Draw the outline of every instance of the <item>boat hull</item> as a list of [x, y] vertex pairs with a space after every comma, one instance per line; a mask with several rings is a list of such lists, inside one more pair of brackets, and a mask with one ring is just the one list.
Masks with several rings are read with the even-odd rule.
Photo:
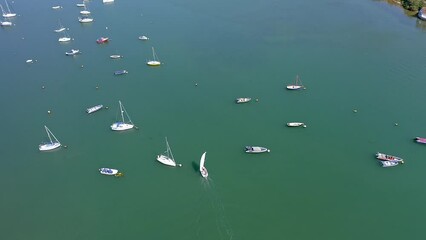
[[300, 122], [291, 122], [287, 123], [287, 126], [290, 127], [296, 127], [305, 126], [305, 124]]
[[163, 164], [166, 165], [176, 167], [177, 165], [172, 159], [166, 156], [162, 155], [158, 155], [157, 157], [157, 161], [158, 161]]
[[236, 101], [236, 103], [240, 104], [241, 103], [246, 103], [252, 100], [250, 99], [252, 98], [237, 98]]
[[126, 74], [129, 72], [126, 70], [117, 70], [119, 71], [115, 71], [114, 74], [115, 75], [121, 75]]
[[245, 148], [245, 152], [248, 153], [261, 153], [270, 152], [270, 150], [266, 148], [262, 147], [254, 146], [246, 146]]
[[426, 144], [426, 138], [416, 137], [415, 140], [418, 144], [419, 143]]
[[201, 167], [200, 172], [203, 178], [207, 178], [208, 176], [208, 172], [206, 168], [205, 167]]
[[109, 175], [109, 176], [118, 174], [119, 171], [117, 169], [105, 168], [101, 168], [100, 167], [99, 172], [104, 175]]
[[50, 151], [58, 148], [62, 145], [58, 142], [53, 142], [55, 143], [48, 143], [39, 145], [39, 150], [42, 151]]
[[12, 22], [4, 21], [5, 22], [0, 22], [0, 25], [3, 26], [12, 26]]
[[88, 114], [98, 111], [103, 108], [103, 105], [97, 105], [93, 107], [91, 107], [86, 109], [86, 111]]
[[298, 90], [302, 89], [302, 86], [294, 85], [288, 85], [286, 88], [289, 90]]
[[394, 161], [381, 161], [382, 167], [390, 167], [397, 166], [399, 163], [400, 162]]
[[383, 153], [378, 152], [377, 154], [376, 152], [376, 158], [379, 160], [384, 161], [399, 162], [403, 163], [403, 159], [399, 157], [394, 156], [385, 154]]
[[157, 61], [148, 61], [147, 64], [149, 66], [160, 66], [161, 64], [161, 62]]
[[110, 58], [113, 59], [119, 59], [123, 57], [120, 55], [110, 55]]
[[111, 130], [116, 131], [122, 131], [132, 129], [134, 126], [135, 125], [121, 122], [116, 122], [111, 125]]

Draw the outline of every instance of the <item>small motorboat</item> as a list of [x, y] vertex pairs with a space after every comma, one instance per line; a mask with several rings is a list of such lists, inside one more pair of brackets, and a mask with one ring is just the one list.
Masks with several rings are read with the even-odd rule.
[[248, 153], [259, 153], [270, 152], [270, 150], [264, 147], [254, 146], [246, 146], [245, 148], [245, 152]]
[[126, 74], [129, 72], [126, 70], [118, 70], [114, 72], [114, 75], [121, 75]]
[[89, 17], [79, 17], [78, 19], [80, 23], [89, 23], [94, 21], [94, 19]]
[[94, 106], [86, 109], [86, 112], [89, 114], [97, 111], [103, 108], [103, 105], [101, 104]]
[[109, 40], [109, 38], [107, 37], [101, 37], [99, 38], [95, 41], [99, 44], [103, 44], [108, 42]]
[[385, 161], [399, 162], [404, 163], [403, 159], [399, 157], [394, 156], [385, 154], [383, 153], [378, 152], [377, 154], [376, 152], [376, 157], [378, 160]]
[[110, 55], [110, 58], [113, 59], [119, 59], [124, 57], [121, 55]]
[[113, 0], [103, 0], [103, 3], [113, 3], [115, 1]]
[[70, 52], [66, 52], [64, 53], [68, 56], [72, 56], [76, 55], [80, 53], [80, 50], [76, 49], [71, 49], [71, 51]]
[[25, 63], [33, 63], [35, 62], [31, 59], [29, 59], [25, 61], [27, 62]]
[[101, 174], [106, 175], [110, 175], [110, 176], [114, 175], [114, 176], [118, 174], [120, 172], [116, 169], [108, 168], [100, 168], [99, 171]]
[[140, 40], [142, 40], [145, 41], [150, 39], [146, 36], [139, 36], [138, 39]]
[[426, 144], [426, 138], [416, 137], [414, 140], [418, 143]]
[[396, 166], [400, 163], [397, 161], [380, 161], [382, 165], [382, 167], [391, 167]]
[[56, 6], [52, 6], [52, 9], [56, 9], [55, 10], [63, 8], [63, 7], [58, 5]]
[[236, 101], [237, 104], [242, 103], [246, 103], [252, 100], [250, 99], [252, 98], [237, 98]]
[[77, 3], [76, 6], [79, 7], [85, 7], [85, 3]]
[[290, 122], [286, 124], [288, 125], [286, 126], [291, 127], [302, 127], [300, 126], [305, 127], [307, 126], [303, 123], [301, 122]]

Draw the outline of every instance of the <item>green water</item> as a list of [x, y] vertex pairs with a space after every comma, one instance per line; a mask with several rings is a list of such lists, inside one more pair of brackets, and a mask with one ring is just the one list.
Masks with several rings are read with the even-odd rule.
[[[90, 1], [88, 7], [95, 19], [92, 24], [82, 25], [77, 21], [80, 9], [75, 6], [78, 1], [29, 1], [17, 0], [9, 4], [18, 14], [13, 27], [0, 29], [1, 78], [0, 97], [2, 132], [0, 140], [0, 239], [205, 239], [254, 239], [424, 239], [425, 201], [425, 147], [411, 141], [415, 136], [426, 136], [424, 100], [426, 50], [424, 24], [415, 18], [404, 15], [401, 9], [383, 2], [366, 0], [232, 1], [118, 1], [104, 6], [101, 1]], [[112, 132], [109, 127], [117, 119], [118, 99], [122, 101], [133, 121], [140, 129], [122, 133]], [[46, 140], [45, 124], [67, 148], [47, 153], [38, 152], [38, 144]], [[183, 168], [169, 168], [158, 163], [154, 158], [165, 150], [166, 135], [177, 161], [183, 164]], [[373, 155], [378, 151], [396, 155], [406, 160], [404, 165], [386, 169], [380, 167]], [[271, 148], [270, 154], [248, 155], [243, 151], [244, 145], [258, 145]], [[203, 180], [197, 170], [200, 155], [207, 150], [206, 164], [210, 175], [208, 180]], [[62, 35], [54, 32], [60, 20], [74, 41], [60, 45], [57, 40]], [[118, 168], [126, 175], [122, 178], [107, 177], [97, 173], [100, 167]], [[306, 87], [306, 91], [290, 92], [285, 90], [298, 73]], [[153, 69], [144, 64], [151, 55], [151, 47], [155, 47], [157, 54], [164, 65]], [[102, 103], [110, 109], [87, 115], [85, 108]], [[233, 103], [236, 97], [250, 97], [260, 100], [241, 105]], [[308, 128], [286, 128], [285, 122], [304, 121]], [[111, 40], [107, 45], [97, 45], [95, 41], [100, 36], [108, 36]], [[72, 48], [80, 49], [82, 54], [75, 57], [64, 56]], [[130, 74], [117, 77], [112, 72], [125, 68]], [[123, 54], [124, 59], [110, 60], [110, 54]], [[147, 35], [151, 40], [144, 42], [138, 40], [139, 35]], [[55, 5], [63, 5], [61, 10], [50, 9]], [[38, 60], [32, 64], [24, 63], [28, 59]]]

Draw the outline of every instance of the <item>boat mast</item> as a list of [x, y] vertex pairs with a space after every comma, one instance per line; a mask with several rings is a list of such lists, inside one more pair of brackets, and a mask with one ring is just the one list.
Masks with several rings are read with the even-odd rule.
[[166, 140], [167, 150], [166, 149], [168, 157], [172, 159], [173, 161], [174, 162], [175, 162], [174, 157], [172, 153], [172, 151], [170, 147], [166, 136]]
[[126, 122], [124, 120], [123, 111], [123, 107], [121, 101], [119, 101], [120, 108], [120, 112], [122, 119], [123, 122]]
[[53, 144], [49, 131], [50, 130], [46, 127], [48, 126], [45, 126], [45, 129], [51, 144]]
[[11, 11], [6, 0], [5, 1], [8, 12], [9, 13], [11, 13]]

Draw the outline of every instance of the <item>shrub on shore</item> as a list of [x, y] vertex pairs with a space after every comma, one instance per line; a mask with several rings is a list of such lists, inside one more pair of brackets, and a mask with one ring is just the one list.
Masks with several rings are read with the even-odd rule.
[[401, 5], [406, 9], [410, 11], [417, 11], [421, 9], [421, 8], [425, 6], [424, 0], [401, 0]]

